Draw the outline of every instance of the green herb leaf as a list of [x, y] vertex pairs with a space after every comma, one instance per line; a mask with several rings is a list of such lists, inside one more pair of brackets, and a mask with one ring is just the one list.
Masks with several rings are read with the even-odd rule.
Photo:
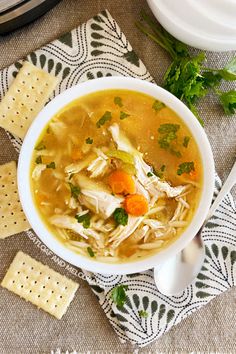
[[[79, 187], [74, 185], [71, 183], [69, 183], [70, 188], [71, 192], [71, 196], [75, 198], [76, 199], [77, 199], [81, 191]], [[69, 180], [71, 178], [71, 174], [70, 176]]]
[[183, 145], [186, 149], [187, 148], [190, 140], [190, 137], [189, 136], [185, 136], [183, 140]]
[[99, 128], [105, 124], [106, 122], [111, 120], [112, 119], [112, 115], [110, 111], [106, 111], [101, 118], [97, 121], [96, 126]]
[[118, 97], [118, 96], [114, 98], [114, 103], [120, 107], [124, 106], [123, 105], [123, 103], [121, 97]]
[[75, 217], [78, 223], [82, 223], [84, 228], [87, 228], [85, 229], [89, 228], [90, 224], [91, 215], [88, 213], [81, 215], [76, 215]]
[[140, 310], [139, 312], [139, 316], [143, 318], [147, 318], [148, 316], [148, 312], [144, 311], [145, 310]]
[[164, 166], [163, 164], [160, 169], [163, 173], [164, 172], [166, 168], [165, 164]]
[[149, 178], [153, 176], [153, 173], [149, 172], [147, 173], [147, 177], [149, 177]]
[[86, 139], [86, 144], [93, 144], [93, 139], [89, 137], [87, 138]]
[[152, 106], [152, 107], [155, 111], [156, 112], [160, 111], [161, 109], [165, 107], [165, 104], [157, 100], [155, 100]]
[[40, 156], [38, 156], [35, 161], [36, 164], [42, 164], [42, 157]]
[[87, 247], [87, 251], [90, 257], [95, 257], [95, 253], [93, 251], [91, 247]]
[[48, 168], [55, 169], [56, 167], [56, 166], [55, 162], [51, 162], [45, 166]]
[[161, 124], [158, 130], [158, 132], [162, 134], [165, 133], [175, 133], [180, 129], [180, 125], [176, 124], [167, 123], [165, 124]]
[[69, 177], [69, 181], [70, 180], [73, 178], [74, 174], [75, 173], [71, 173]]
[[35, 150], [40, 151], [46, 149], [46, 147], [43, 141], [41, 141], [35, 148]]
[[207, 88], [214, 88], [218, 86], [219, 86], [220, 82], [221, 82], [222, 78], [219, 74], [211, 71], [206, 71], [205, 73], [204, 71], [202, 75], [204, 79], [204, 86]]
[[236, 111], [236, 92], [235, 90], [231, 90], [231, 91], [223, 93], [220, 93], [219, 97], [221, 105], [223, 106], [224, 111], [226, 115], [231, 115], [235, 113]]
[[195, 170], [194, 163], [195, 162], [186, 162], [182, 163], [178, 166], [177, 175], [183, 175], [181, 174], [185, 173], [189, 174], [190, 172]]
[[116, 208], [113, 214], [113, 217], [115, 221], [118, 225], [121, 225], [126, 226], [128, 222], [128, 215], [125, 210], [126, 209], [120, 208]]
[[232, 81], [236, 80], [236, 57], [234, 57], [224, 68], [218, 71], [218, 73], [223, 79], [228, 81]]
[[114, 287], [111, 293], [111, 297], [113, 301], [117, 306], [119, 308], [123, 308], [124, 305], [126, 301], [127, 297], [126, 292], [124, 291], [128, 290], [128, 285], [119, 285], [115, 287]]
[[122, 120], [130, 116], [131, 115], [126, 113], [122, 111], [120, 113], [120, 119]]

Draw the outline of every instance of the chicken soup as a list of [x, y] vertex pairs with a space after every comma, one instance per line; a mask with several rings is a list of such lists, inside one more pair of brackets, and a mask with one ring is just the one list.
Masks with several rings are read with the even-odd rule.
[[132, 261], [152, 255], [166, 247], [181, 235], [190, 222], [197, 208], [201, 193], [203, 174], [201, 158], [197, 145], [189, 129], [176, 113], [156, 98], [137, 92], [125, 90], [105, 90], [82, 97], [72, 102], [56, 114], [42, 133], [35, 147], [32, 159], [32, 189], [36, 206], [46, 225], [65, 246], [77, 253], [98, 261], [114, 263]]

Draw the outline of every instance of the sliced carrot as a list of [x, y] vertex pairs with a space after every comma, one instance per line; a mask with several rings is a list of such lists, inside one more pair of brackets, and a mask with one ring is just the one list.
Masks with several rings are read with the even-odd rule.
[[148, 210], [148, 202], [146, 198], [142, 195], [137, 194], [133, 194], [126, 197], [124, 203], [124, 207], [127, 213], [134, 216], [140, 216], [146, 214]]
[[80, 150], [77, 148], [73, 148], [72, 151], [71, 156], [72, 160], [76, 161], [77, 160], [82, 158], [82, 154]]
[[135, 193], [135, 183], [131, 175], [121, 170], [117, 170], [112, 173], [111, 174], [108, 179], [108, 182], [114, 194], [131, 194]]

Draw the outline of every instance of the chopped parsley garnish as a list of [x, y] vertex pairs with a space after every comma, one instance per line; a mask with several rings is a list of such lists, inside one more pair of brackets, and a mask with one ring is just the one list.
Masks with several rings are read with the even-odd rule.
[[139, 316], [143, 318], [147, 318], [148, 316], [148, 312], [144, 311], [145, 310], [140, 310], [139, 312]]
[[[70, 188], [71, 192], [71, 196], [75, 198], [76, 199], [77, 199], [81, 191], [79, 187], [74, 185], [71, 183], [69, 183]], [[70, 177], [71, 179], [71, 174]]]
[[180, 125], [176, 124], [167, 123], [165, 124], [161, 124], [158, 130], [158, 131], [160, 135], [158, 141], [159, 144], [161, 148], [167, 150], [172, 154], [178, 157], [180, 157], [182, 156], [180, 152], [181, 151], [176, 150], [172, 143], [177, 140], [177, 132], [180, 128]]
[[87, 247], [87, 251], [90, 257], [95, 257], [95, 253], [93, 251], [91, 247]]
[[166, 168], [165, 164], [164, 166], [163, 164], [160, 169], [163, 173], [164, 172]]
[[153, 109], [157, 112], [161, 110], [161, 109], [165, 107], [165, 104], [157, 100], [155, 100], [152, 106]]
[[183, 145], [186, 149], [187, 148], [190, 140], [190, 137], [189, 136], [185, 136], [183, 140]]
[[121, 225], [126, 226], [128, 222], [128, 215], [126, 211], [124, 210], [126, 209], [120, 208], [116, 208], [113, 214], [113, 217], [115, 221], [118, 225]]
[[46, 149], [46, 147], [43, 141], [41, 141], [35, 148], [35, 150], [40, 151]]
[[111, 297], [113, 301], [117, 306], [119, 308], [123, 308], [124, 305], [126, 301], [127, 297], [126, 292], [124, 291], [128, 290], [128, 285], [119, 285], [115, 287], [114, 287], [111, 293]]
[[147, 173], [147, 177], [152, 177], [153, 175], [153, 173], [149, 172]]
[[164, 123], [166, 124], [161, 124], [158, 130], [158, 132], [162, 134], [167, 133], [175, 133], [180, 129], [180, 125], [176, 124], [168, 123]]
[[110, 111], [106, 111], [100, 119], [96, 122], [96, 126], [99, 128], [105, 124], [106, 122], [111, 120], [112, 119], [112, 115]]
[[121, 97], [118, 97], [118, 96], [114, 98], [114, 103], [120, 107], [124, 106], [123, 105], [123, 103]]
[[42, 164], [42, 157], [40, 156], [38, 156], [35, 161], [36, 164]]
[[190, 172], [195, 170], [194, 163], [195, 162], [186, 162], [182, 163], [178, 166], [177, 175], [183, 175], [181, 174], [185, 173], [189, 174]]
[[76, 215], [75, 217], [78, 223], [82, 223], [84, 228], [87, 228], [85, 229], [89, 228], [90, 224], [91, 215], [88, 213], [81, 215]]
[[126, 113], [122, 111], [120, 113], [120, 119], [122, 120], [130, 116], [131, 115]]
[[86, 144], [93, 144], [93, 139], [89, 137], [87, 138], [86, 139]]
[[56, 166], [55, 162], [51, 162], [45, 166], [48, 168], [55, 169], [56, 167]]

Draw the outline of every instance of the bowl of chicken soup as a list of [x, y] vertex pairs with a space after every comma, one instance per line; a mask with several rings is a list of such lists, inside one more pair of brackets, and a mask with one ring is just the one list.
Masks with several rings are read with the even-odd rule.
[[128, 77], [108, 77], [94, 80], [77, 85], [65, 91], [52, 100], [37, 116], [25, 137], [19, 158], [18, 175], [19, 194], [24, 211], [32, 227], [41, 240], [56, 254], [69, 263], [87, 270], [107, 274], [126, 274], [147, 270], [159, 264], [182, 250], [198, 231], [206, 216], [212, 200], [214, 181], [214, 163], [211, 148], [205, 132], [193, 114], [181, 101], [165, 90], [152, 83]]

